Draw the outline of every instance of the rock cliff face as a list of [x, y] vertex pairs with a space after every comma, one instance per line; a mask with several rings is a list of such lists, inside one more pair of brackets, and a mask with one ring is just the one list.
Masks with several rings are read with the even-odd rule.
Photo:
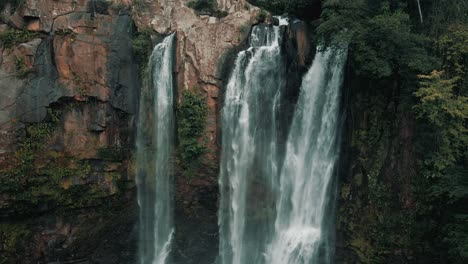
[[27, 0], [20, 6], [6, 5], [0, 24], [0, 171], [2, 186], [0, 197], [0, 240], [3, 261], [9, 263], [19, 259], [21, 263], [46, 263], [58, 260], [89, 259], [99, 260], [104, 255], [112, 262], [112, 254], [106, 248], [121, 247], [121, 256], [130, 255], [133, 249], [125, 250], [128, 246], [123, 243], [107, 246], [104, 241], [116, 236], [127, 237], [134, 228], [134, 177], [131, 154], [127, 150], [132, 150], [135, 130], [135, 115], [138, 104], [139, 84], [139, 68], [133, 57], [131, 42], [135, 27], [128, 12], [105, 11], [94, 12], [90, 1], [45, 1]]
[[[80, 263], [135, 263], [138, 206], [135, 200], [135, 172], [133, 156], [137, 113], [141, 82], [141, 68], [132, 49], [133, 39], [141, 32], [151, 32], [153, 41], [176, 31], [177, 39], [175, 68], [178, 105], [184, 102], [184, 91], [191, 91], [205, 98], [208, 110], [205, 131], [198, 141], [207, 148], [197, 169], [186, 173], [179, 159], [176, 168], [176, 235], [173, 253], [174, 263], [212, 263], [217, 255], [217, 184], [220, 135], [219, 115], [224, 87], [237, 52], [243, 48], [260, 9], [252, 6], [243, 0], [218, 0], [212, 10], [196, 11], [189, 7], [188, 0], [26, 0], [19, 6], [13, 0], [7, 2], [1, 12], [0, 32], [0, 177], [2, 184], [0, 191], [0, 262], [45, 263], [56, 261], [76, 261]], [[302, 74], [311, 57], [307, 26], [301, 22], [294, 22], [285, 33], [288, 40], [284, 44], [289, 72], [290, 101], [294, 103]]]
[[417, 159], [415, 147], [415, 134], [416, 126], [413, 112], [400, 96], [401, 90], [397, 78], [378, 82], [354, 75], [349, 67], [344, 87], [345, 95], [344, 106], [345, 114], [339, 183], [337, 193], [337, 263], [412, 263], [412, 233], [416, 231], [412, 225], [415, 215], [416, 198], [413, 189], [417, 184]]

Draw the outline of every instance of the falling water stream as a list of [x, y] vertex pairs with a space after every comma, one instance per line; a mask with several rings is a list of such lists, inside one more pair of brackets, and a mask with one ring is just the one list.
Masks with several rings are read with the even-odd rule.
[[[333, 251], [327, 224], [332, 222], [333, 216], [327, 216], [332, 180], [339, 149], [337, 145], [340, 91], [346, 54], [342, 49], [318, 51], [312, 66], [303, 80], [293, 119], [287, 124], [281, 123], [279, 118], [286, 78], [281, 51], [282, 27], [258, 25], [253, 28], [248, 49], [239, 53], [231, 77], [227, 86], [222, 114], [222, 129], [223, 133], [220, 184], [221, 199], [219, 216], [220, 234], [220, 264], [294, 264], [331, 263]], [[280, 149], [280, 126], [290, 126], [285, 150]], [[288, 24], [282, 19], [280, 25]]]
[[343, 68], [347, 53], [341, 49], [335, 50], [328, 49], [317, 53], [311, 68], [304, 78], [302, 84], [299, 98], [289, 134], [284, 161], [280, 175], [279, 195], [274, 237], [268, 251], [266, 262], [272, 264], [305, 264], [318, 263], [322, 264], [331, 263], [333, 248], [330, 244], [327, 224], [333, 221], [333, 216], [326, 215], [330, 194], [332, 178], [339, 152], [337, 141], [339, 122], [340, 89], [343, 77]]
[[[282, 35], [280, 26], [257, 25], [252, 30], [248, 49], [239, 53], [231, 76], [226, 89], [225, 102], [222, 112], [222, 128], [223, 132], [220, 181], [221, 197], [219, 218], [220, 232], [220, 263], [225, 264], [261, 263], [264, 258], [263, 253], [274, 229], [274, 189], [277, 184], [275, 177], [278, 173], [278, 151], [277, 120], [278, 109], [281, 93], [285, 86], [285, 70], [283, 66], [280, 46]], [[281, 25], [285, 24], [286, 20], [281, 20]], [[256, 209], [262, 207], [262, 212]], [[259, 198], [254, 201], [253, 197]]]
[[[221, 113], [223, 134], [222, 145], [220, 185], [221, 199], [219, 216], [220, 234], [220, 264], [307, 264], [332, 262], [332, 248], [327, 225], [334, 216], [327, 215], [335, 164], [338, 157], [338, 148], [337, 144], [340, 94], [346, 51], [330, 49], [317, 52], [312, 66], [303, 80], [292, 123], [287, 124], [280, 118], [287, 78], [282, 49], [282, 37], [286, 20], [280, 19], [280, 26], [257, 25], [252, 29], [249, 48], [239, 53], [226, 89], [224, 106]], [[173, 95], [173, 49], [175, 35], [171, 35], [155, 46], [148, 65], [149, 75], [142, 90], [137, 140], [137, 172], [138, 200], [140, 207], [140, 229], [139, 254], [140, 264], [166, 264], [171, 248], [171, 242], [174, 231], [172, 201], [172, 161], [174, 124]], [[286, 147], [281, 149], [280, 129], [285, 125], [290, 127], [288, 136], [284, 138]]]
[[174, 229], [173, 224], [172, 199], [172, 161], [174, 125], [173, 94], [173, 48], [175, 35], [173, 34], [165, 38], [163, 42], [155, 46], [148, 63], [148, 75], [144, 82], [141, 95], [137, 139], [137, 174], [138, 202], [140, 207], [139, 248], [139, 264], [166, 264], [169, 253]]

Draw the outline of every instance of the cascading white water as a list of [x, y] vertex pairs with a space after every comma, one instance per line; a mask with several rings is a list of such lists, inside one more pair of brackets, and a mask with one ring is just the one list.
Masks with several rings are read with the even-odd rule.
[[148, 75], [144, 82], [141, 94], [139, 116], [137, 140], [137, 174], [138, 202], [140, 207], [139, 238], [139, 264], [165, 264], [169, 255], [172, 236], [174, 231], [172, 205], [172, 161], [174, 127], [173, 90], [173, 49], [175, 33], [165, 38], [163, 42], [155, 46], [148, 63]]
[[327, 207], [330, 191], [330, 185], [339, 153], [337, 144], [340, 95], [340, 88], [343, 78], [343, 68], [346, 58], [346, 52], [340, 49], [336, 50], [328, 49], [324, 51], [318, 51], [311, 68], [304, 78], [290, 131], [288, 137], [286, 153], [280, 176], [280, 195], [278, 203], [274, 238], [268, 250], [266, 262], [270, 264], [305, 264], [318, 263], [322, 264], [331, 263], [331, 257], [327, 250], [329, 235], [327, 231], [327, 222], [332, 222], [333, 216], [326, 218]]
[[[246, 50], [239, 53], [236, 61], [234, 70], [227, 86], [222, 113], [222, 131], [223, 131], [220, 180], [221, 200], [219, 217], [220, 233], [220, 263], [228, 264], [262, 263], [263, 255], [274, 228], [274, 195], [278, 172], [277, 112], [282, 90], [285, 86], [285, 70], [282, 65], [281, 46], [281, 31], [279, 26], [258, 25], [253, 28], [250, 38], [250, 47]], [[281, 24], [286, 24], [285, 20], [281, 20]], [[260, 212], [257, 208], [264, 208]]]

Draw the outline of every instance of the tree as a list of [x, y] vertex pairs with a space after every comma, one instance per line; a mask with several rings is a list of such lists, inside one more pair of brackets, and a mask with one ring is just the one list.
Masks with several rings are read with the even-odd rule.
[[415, 94], [419, 101], [415, 108], [419, 118], [424, 118], [430, 123], [433, 129], [435, 144], [431, 144], [432, 151], [428, 151], [425, 160], [426, 174], [430, 177], [438, 177], [442, 175], [447, 168], [453, 166], [467, 154], [465, 149], [468, 145], [468, 130], [466, 126], [468, 119], [468, 97], [456, 95], [456, 89], [457, 78], [453, 78], [447, 79], [443, 71], [434, 71], [429, 75], [419, 75], [421, 88], [416, 91]]
[[322, 15], [323, 21], [318, 30], [322, 46], [328, 46], [338, 43], [350, 46], [350, 59], [354, 70], [358, 75], [370, 77], [376, 79], [385, 78], [395, 75], [402, 75], [415, 76], [417, 72], [428, 71], [432, 62], [425, 49], [428, 45], [428, 39], [423, 36], [412, 31], [411, 22], [408, 14], [398, 5], [392, 5], [393, 1], [385, 1], [377, 4], [371, 1], [357, 0], [349, 1], [326, 1]]

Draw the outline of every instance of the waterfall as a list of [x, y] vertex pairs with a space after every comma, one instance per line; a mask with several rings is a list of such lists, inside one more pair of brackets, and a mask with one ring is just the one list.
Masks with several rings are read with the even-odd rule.
[[418, 9], [420, 18], [421, 25], [423, 22], [423, 18], [420, 2], [420, 0], [417, 0]]
[[[279, 132], [282, 126], [290, 125], [280, 122], [279, 111], [282, 101], [286, 77], [282, 59], [280, 27], [258, 25], [253, 28], [248, 49], [239, 53], [230, 79], [227, 86], [222, 113], [222, 144], [220, 186], [221, 198], [219, 219], [220, 233], [220, 264], [296, 264], [331, 263], [333, 250], [332, 237], [329, 228], [333, 222], [329, 207], [334, 171], [339, 152], [337, 141], [339, 124], [340, 89], [347, 52], [342, 49], [318, 50], [312, 66], [303, 79], [299, 97], [286, 141], [286, 147], [283, 154]], [[280, 24], [285, 24], [283, 19]]]
[[[222, 142], [220, 186], [221, 197], [219, 217], [220, 235], [220, 264], [231, 264], [261, 263], [265, 250], [274, 228], [274, 218], [275, 210], [274, 189], [277, 185], [278, 165], [278, 142], [277, 129], [278, 109], [282, 90], [285, 86], [285, 71], [282, 60], [280, 43], [282, 34], [279, 26], [256, 25], [252, 30], [248, 49], [239, 53], [235, 63], [235, 67], [227, 85], [221, 117], [222, 121]], [[280, 20], [282, 26], [286, 20]]]
[[174, 230], [173, 224], [172, 199], [172, 161], [174, 124], [173, 95], [173, 49], [175, 33], [165, 38], [163, 42], [155, 46], [149, 59], [148, 68], [148, 75], [145, 79], [141, 94], [139, 116], [137, 140], [137, 174], [138, 202], [140, 207], [139, 230], [139, 264], [162, 264], [166, 263]]
[[289, 264], [332, 263], [330, 251], [334, 251], [332, 244], [328, 250], [330, 236], [327, 231], [327, 223], [333, 222], [333, 216], [326, 216], [332, 180], [339, 152], [337, 144], [340, 95], [340, 88], [343, 77], [343, 68], [346, 58], [346, 52], [340, 49], [336, 50], [328, 49], [322, 52], [318, 51], [311, 68], [304, 78], [287, 142], [286, 152], [280, 176], [280, 195], [277, 207], [274, 238], [269, 248], [267, 256], [267, 263], [274, 264]]

